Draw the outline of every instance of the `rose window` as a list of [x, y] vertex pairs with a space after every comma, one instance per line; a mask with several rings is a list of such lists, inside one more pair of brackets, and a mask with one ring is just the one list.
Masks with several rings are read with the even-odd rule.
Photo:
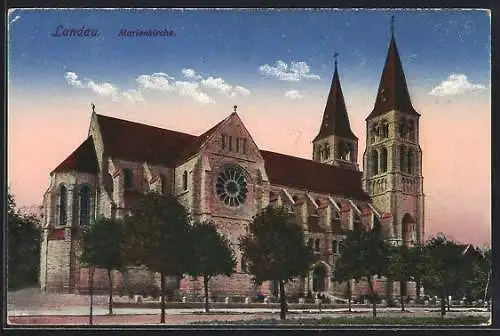
[[217, 195], [222, 202], [226, 205], [230, 207], [238, 207], [246, 201], [247, 195], [247, 184], [244, 172], [241, 168], [233, 167], [227, 167], [221, 172], [217, 178], [216, 185], [216, 191]]

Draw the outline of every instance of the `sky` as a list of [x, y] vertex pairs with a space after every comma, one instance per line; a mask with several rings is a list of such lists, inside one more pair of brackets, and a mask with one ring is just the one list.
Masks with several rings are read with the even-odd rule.
[[[18, 206], [41, 204], [43, 194], [49, 186], [49, 173], [87, 137], [91, 113], [90, 103], [95, 103], [97, 113], [198, 135], [230, 114], [236, 103], [240, 116], [259, 148], [306, 158], [311, 157], [313, 139], [318, 132], [333, 73], [334, 53], [338, 53], [338, 69], [352, 128], [359, 139], [359, 162], [361, 167], [366, 138], [365, 119], [372, 110], [390, 39], [390, 21], [394, 14], [394, 32], [414, 107], [420, 114], [420, 143], [423, 153], [426, 235], [430, 237], [440, 232], [457, 241], [479, 245], [491, 245], [491, 162], [490, 13], [485, 10], [143, 10], [18, 10], [8, 12], [8, 181]], [[157, 36], [137, 36], [138, 31], [151, 32]]]

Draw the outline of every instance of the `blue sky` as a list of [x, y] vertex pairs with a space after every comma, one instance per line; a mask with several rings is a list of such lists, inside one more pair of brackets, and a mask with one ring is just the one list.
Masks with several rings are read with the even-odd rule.
[[[246, 10], [232, 11], [182, 10], [54, 10], [19, 11], [10, 14], [9, 21], [20, 16], [9, 28], [9, 72], [12, 88], [37, 86], [42, 83], [54, 87], [68, 87], [63, 75], [67, 70], [99, 82], [111, 82], [124, 88], [134, 88], [136, 76], [162, 71], [177, 78], [182, 68], [191, 67], [206, 76], [212, 75], [253, 88], [274, 84], [273, 78], [262, 76], [258, 70], [260, 65], [273, 64], [278, 60], [306, 62], [313, 73], [319, 76], [319, 80], [305, 81], [309, 85], [327, 85], [331, 79], [334, 51], [340, 52], [339, 65], [344, 85], [376, 85], [385, 59], [390, 32], [390, 15], [395, 14], [395, 34], [409, 81], [423, 87], [433, 87], [449, 74], [467, 68], [469, 81], [489, 85], [490, 20], [488, 12], [466, 10], [415, 11], [351, 10]], [[169, 27], [177, 36], [149, 38], [118, 37], [119, 29], [161, 29]], [[100, 36], [91, 38], [68, 38], [51, 36], [59, 25], [69, 28], [96, 28]]]
[[[186, 10], [17, 10], [9, 15], [8, 55], [9, 93], [8, 120], [9, 124], [8, 159], [9, 183], [20, 205], [38, 204], [48, 185], [49, 173], [81, 143], [87, 134], [92, 101], [98, 113], [195, 134], [201, 134], [231, 113], [233, 104], [239, 105], [238, 113], [260, 148], [310, 159], [312, 148], [311, 141], [318, 131], [333, 73], [333, 53], [338, 52], [340, 78], [353, 132], [358, 136], [360, 170], [366, 138], [365, 119], [373, 107], [389, 44], [391, 15], [395, 15], [395, 35], [413, 104], [420, 114], [420, 142], [423, 152], [426, 233], [433, 234], [442, 231], [464, 242], [489, 243], [491, 223], [491, 164], [490, 19], [488, 11], [456, 10], [413, 11], [353, 10]], [[166, 29], [170, 29], [177, 34], [171, 37], [118, 37], [121, 29]], [[89, 28], [98, 30], [99, 37], [52, 37], [59, 25], [68, 28]]]

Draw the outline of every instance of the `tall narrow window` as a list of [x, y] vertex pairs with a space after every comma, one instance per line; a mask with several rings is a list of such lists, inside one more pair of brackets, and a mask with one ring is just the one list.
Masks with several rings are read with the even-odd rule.
[[410, 120], [408, 123], [408, 136], [409, 140], [414, 141], [415, 139], [415, 125], [413, 120]]
[[232, 136], [229, 136], [228, 139], [228, 143], [229, 151], [232, 151]]
[[338, 242], [337, 240], [333, 240], [332, 245], [332, 252], [335, 254], [339, 253], [338, 252]]
[[372, 150], [371, 155], [371, 167], [372, 175], [377, 175], [378, 173], [379, 160], [378, 157], [378, 151], [376, 150]]
[[413, 171], [413, 151], [410, 149], [408, 149], [407, 160], [407, 170], [410, 175]]
[[238, 136], [236, 139], [236, 152], [239, 153], [240, 151], [240, 139]]
[[401, 146], [400, 149], [400, 171], [402, 172], [406, 172], [407, 168], [406, 166], [407, 162], [407, 154], [406, 150], [404, 146]]
[[183, 175], [182, 180], [183, 189], [184, 191], [188, 189], [188, 175], [187, 171], [184, 171]]
[[399, 136], [401, 139], [405, 139], [406, 138], [407, 130], [406, 120], [405, 119], [401, 119], [399, 122], [398, 128], [399, 130]]
[[58, 220], [57, 222], [58, 226], [64, 226], [66, 225], [67, 217], [67, 192], [66, 187], [62, 185], [59, 190], [58, 209]]
[[381, 151], [381, 172], [385, 172], [387, 171], [388, 153], [386, 148], [384, 146]]
[[316, 239], [315, 241], [315, 245], [314, 248], [316, 252], [319, 252], [320, 250], [320, 239]]
[[91, 208], [90, 210], [91, 204], [90, 206], [91, 196], [90, 189], [88, 186], [84, 186], [80, 189], [79, 202], [80, 207], [79, 210], [79, 216], [80, 226], [83, 227], [88, 226], [90, 223], [90, 216]]
[[227, 146], [227, 136], [226, 134], [222, 134], [221, 137], [221, 148], [224, 150]]
[[126, 169], [123, 170], [124, 176], [124, 188], [126, 189], [130, 189], [132, 188], [133, 180], [133, 174], [131, 169], [126, 168]]
[[247, 139], [245, 138], [242, 139], [243, 143], [243, 154], [247, 154]]

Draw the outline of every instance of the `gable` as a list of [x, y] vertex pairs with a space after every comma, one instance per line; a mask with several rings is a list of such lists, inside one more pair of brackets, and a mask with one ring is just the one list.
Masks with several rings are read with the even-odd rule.
[[205, 138], [201, 148], [205, 153], [213, 153], [225, 156], [229, 156], [243, 159], [251, 161], [261, 161], [263, 160], [259, 150], [252, 137], [240, 118], [237, 113], [234, 112], [227, 118], [212, 128], [210, 134]]
[[51, 174], [55, 172], [74, 171], [90, 173], [94, 174], [98, 172], [98, 166], [97, 159], [95, 151], [94, 144], [92, 137], [88, 137], [83, 143], [62, 162], [51, 172]]

